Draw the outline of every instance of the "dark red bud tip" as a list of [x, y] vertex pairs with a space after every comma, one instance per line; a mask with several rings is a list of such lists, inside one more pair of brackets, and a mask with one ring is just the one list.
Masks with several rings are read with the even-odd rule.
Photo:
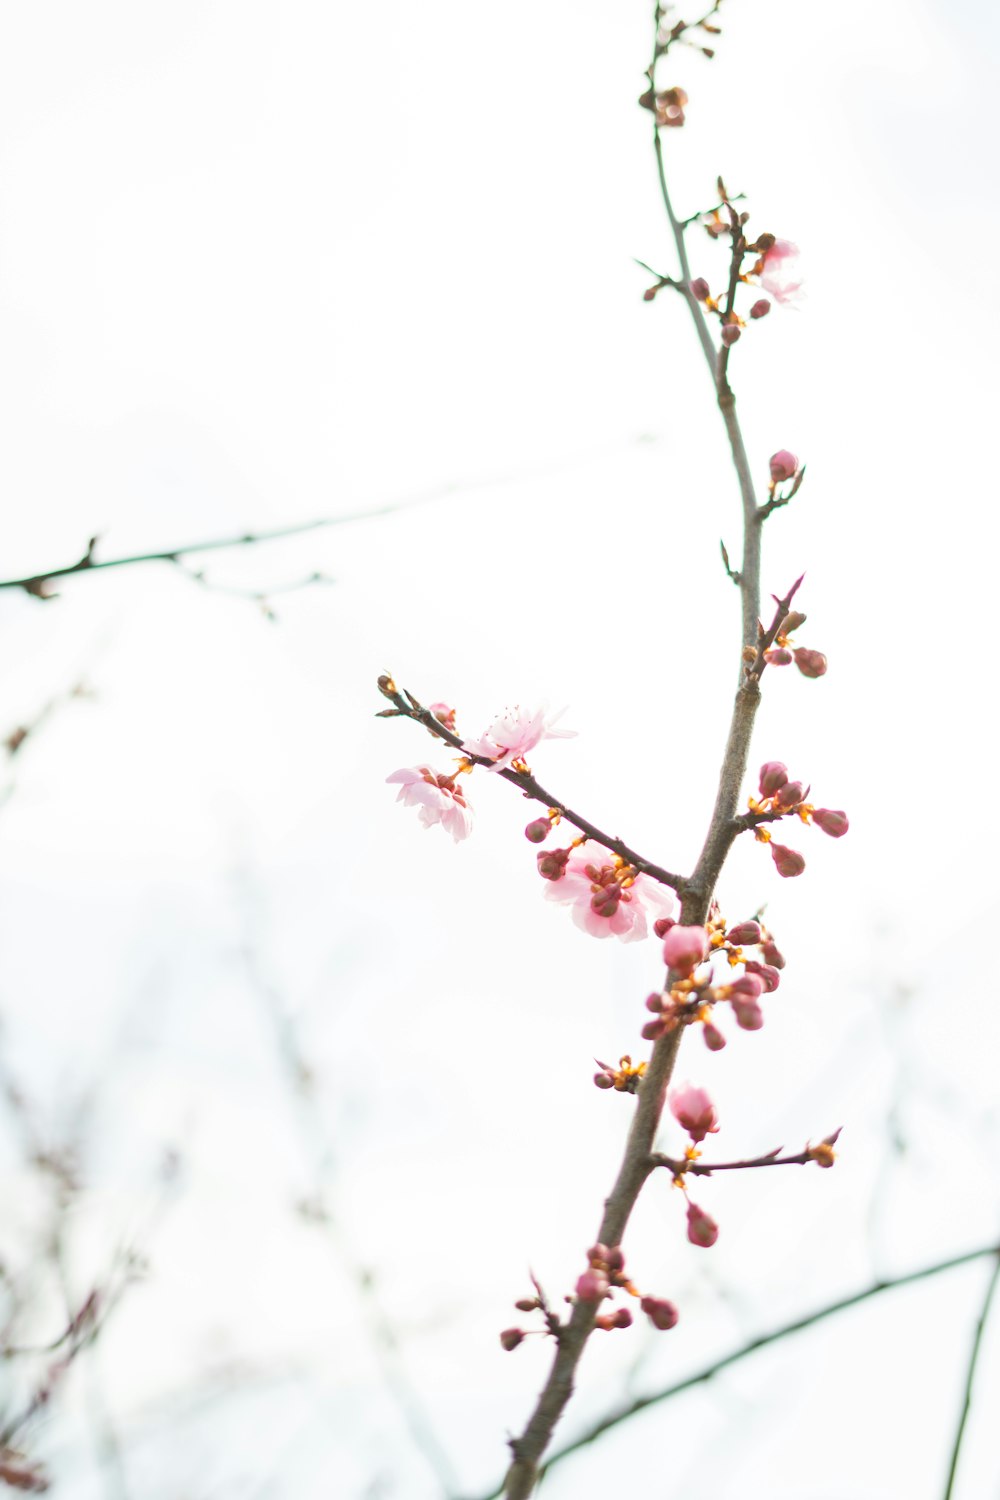
[[536, 857], [538, 871], [541, 876], [547, 880], [556, 881], [563, 877], [570, 854], [570, 849], [556, 849], [539, 853]]
[[691, 1243], [704, 1248], [709, 1248], [715, 1244], [718, 1238], [719, 1230], [717, 1223], [702, 1209], [695, 1204], [689, 1201], [687, 1211], [687, 1237]]
[[794, 651], [795, 663], [802, 674], [808, 678], [815, 679], [821, 677], [826, 673], [828, 665], [827, 658], [822, 652], [800, 647]]
[[761, 767], [759, 779], [759, 787], [761, 795], [767, 797], [774, 795], [788, 780], [787, 767], [782, 763], [775, 761], [769, 761]]
[[813, 822], [831, 837], [838, 838], [843, 836], [849, 829], [849, 822], [846, 814], [842, 811], [823, 808], [813, 810], [812, 818]]
[[796, 455], [787, 450], [780, 450], [771, 456], [769, 463], [770, 473], [772, 482], [779, 483], [794, 478], [799, 466], [799, 461]]
[[649, 1318], [655, 1328], [661, 1331], [667, 1331], [676, 1326], [679, 1318], [678, 1310], [673, 1303], [665, 1299], [646, 1296], [641, 1299], [641, 1309]]
[[804, 800], [805, 790], [803, 784], [799, 781], [789, 781], [779, 788], [774, 797], [774, 806], [781, 811], [789, 811], [799, 805]]
[[705, 278], [700, 277], [693, 279], [690, 285], [690, 289], [692, 294], [698, 301], [703, 302], [709, 297], [710, 293], [709, 284]]
[[761, 953], [765, 963], [772, 966], [776, 969], [783, 969], [786, 963], [786, 959], [772, 939], [767, 939], [761, 946]]
[[726, 1037], [712, 1022], [705, 1022], [703, 1026], [703, 1038], [708, 1049], [712, 1051], [720, 1051], [726, 1046]]
[[720, 336], [724, 346], [729, 347], [733, 345], [740, 339], [742, 331], [738, 324], [727, 324], [722, 327]]
[[746, 960], [745, 964], [746, 974], [758, 977], [761, 981], [765, 991], [769, 993], [777, 989], [780, 983], [780, 975], [778, 969], [769, 965], [760, 963], [754, 960]]
[[531, 842], [537, 844], [543, 843], [551, 830], [551, 824], [548, 818], [538, 818], [527, 825], [524, 830], [525, 837]]
[[803, 856], [798, 852], [771, 841], [770, 849], [778, 874], [785, 879], [800, 875], [805, 870], [805, 861]]
[[726, 933], [726, 940], [737, 945], [757, 944], [761, 937], [761, 926], [754, 920], [748, 920], [737, 924]]
[[652, 302], [660, 289], [659, 285], [657, 284], [646, 289], [643, 293], [643, 300], [647, 302]]
[[523, 1340], [525, 1336], [524, 1332], [517, 1328], [510, 1328], [501, 1332], [500, 1337], [500, 1341], [503, 1349], [508, 1352], [514, 1350]]
[[657, 938], [663, 939], [670, 930], [677, 924], [675, 919], [667, 917], [658, 919], [654, 922], [653, 927], [654, 933]]
[[760, 299], [752, 305], [749, 316], [753, 319], [758, 319], [768, 315], [771, 309], [771, 303], [766, 299]]

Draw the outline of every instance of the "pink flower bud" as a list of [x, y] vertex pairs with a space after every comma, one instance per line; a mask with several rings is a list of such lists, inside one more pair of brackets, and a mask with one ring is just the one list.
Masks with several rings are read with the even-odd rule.
[[750, 309], [750, 317], [753, 319], [758, 319], [768, 315], [771, 309], [771, 303], [766, 299], [760, 299], [754, 303]]
[[702, 1141], [708, 1133], [715, 1133], [720, 1129], [714, 1104], [706, 1090], [688, 1083], [674, 1087], [669, 1096], [669, 1106], [676, 1120], [688, 1133], [695, 1143]]
[[601, 1272], [591, 1269], [581, 1274], [576, 1283], [576, 1296], [580, 1301], [598, 1303], [610, 1292], [610, 1283], [607, 1277]]
[[734, 995], [732, 1006], [738, 1024], [741, 1029], [753, 1031], [761, 1028], [764, 1023], [763, 1013], [757, 1000], [740, 998]]
[[808, 617], [800, 611], [791, 611], [784, 619], [781, 624], [779, 633], [784, 636], [788, 636], [803, 625]]
[[761, 928], [758, 922], [751, 919], [737, 924], [725, 934], [728, 942], [738, 945], [750, 945], [757, 944], [761, 937]]
[[780, 975], [778, 969], [769, 965], [760, 963], [754, 960], [745, 960], [745, 969], [747, 974], [759, 977], [766, 992], [770, 993], [777, 989], [780, 983]]
[[799, 805], [804, 799], [805, 789], [800, 781], [788, 781], [774, 795], [774, 804], [776, 809], [783, 811], [789, 811]]
[[527, 825], [524, 830], [525, 837], [531, 842], [537, 844], [543, 843], [551, 830], [551, 824], [548, 818], [538, 818]]
[[621, 1246], [616, 1246], [608, 1249], [602, 1258], [612, 1272], [620, 1272], [624, 1269], [625, 1263], [625, 1256]]
[[720, 337], [724, 346], [730, 347], [740, 339], [742, 331], [739, 325], [734, 323], [729, 323], [722, 326]]
[[631, 1326], [632, 1320], [631, 1312], [627, 1308], [622, 1307], [612, 1314], [598, 1316], [595, 1320], [595, 1327], [605, 1331], [610, 1331]]
[[686, 926], [676, 925], [668, 933], [664, 941], [663, 952], [664, 961], [671, 970], [680, 975], [687, 976], [706, 958], [709, 951], [709, 940], [704, 927], [694, 925]]
[[702, 1209], [690, 1201], [687, 1208], [687, 1237], [691, 1243], [704, 1248], [709, 1248], [714, 1245], [718, 1238], [719, 1230], [717, 1223]]
[[838, 838], [844, 835], [850, 829], [847, 815], [842, 811], [823, 808], [813, 810], [812, 821], [831, 837]]
[[668, 1021], [661, 1016], [644, 1024], [640, 1034], [643, 1040], [656, 1041], [668, 1031]]
[[782, 763], [775, 761], [769, 761], [761, 767], [759, 779], [759, 788], [762, 796], [769, 797], [779, 790], [788, 780], [787, 767]]
[[509, 1352], [516, 1348], [523, 1340], [525, 1336], [524, 1331], [517, 1328], [510, 1328], [501, 1332], [500, 1336], [500, 1340], [502, 1347], [505, 1351]]
[[600, 1089], [605, 1090], [613, 1088], [614, 1084], [614, 1078], [609, 1072], [600, 1072], [594, 1075], [593, 1082]]
[[770, 666], [781, 666], [791, 664], [793, 657], [791, 651], [784, 647], [773, 646], [764, 651], [763, 658]]
[[659, 283], [644, 290], [643, 295], [643, 300], [647, 302], [652, 302], [657, 295], [660, 288]]
[[697, 277], [690, 284], [690, 289], [692, 294], [699, 302], [703, 302], [709, 297], [710, 293], [709, 285], [706, 279], [702, 277]]
[[820, 651], [799, 647], [794, 652], [795, 663], [802, 674], [808, 678], [815, 679], [821, 677], [826, 673], [828, 664], [826, 656]]
[[743, 1000], [758, 1000], [764, 989], [763, 981], [756, 973], [748, 972], [732, 982], [730, 988], [733, 996]]
[[662, 939], [673, 927], [677, 925], [676, 919], [668, 917], [656, 919], [653, 925], [653, 930], [656, 937]]
[[646, 1009], [659, 1016], [663, 1011], [664, 1007], [664, 995], [660, 992], [652, 992], [647, 997], [644, 1003]]
[[769, 463], [771, 479], [775, 483], [793, 479], [799, 467], [799, 461], [796, 455], [787, 450], [780, 450], [771, 456]]
[[430, 711], [441, 723], [453, 733], [455, 732], [456, 710], [443, 702], [439, 701], [429, 705]]
[[586, 1255], [588, 1262], [592, 1265], [599, 1263], [603, 1264], [607, 1262], [608, 1258], [611, 1253], [609, 1247], [601, 1242], [597, 1242], [586, 1251]]
[[665, 1299], [644, 1296], [641, 1300], [641, 1309], [659, 1331], [667, 1331], [673, 1328], [678, 1321], [679, 1315], [677, 1308], [673, 1303]]
[[532, 1298], [525, 1298], [517, 1300], [514, 1305], [517, 1310], [524, 1312], [530, 1312], [539, 1308], [540, 1304], [538, 1297]]
[[571, 853], [570, 849], [555, 849], [539, 853], [536, 857], [538, 872], [544, 878], [551, 881], [557, 881], [563, 877]]
[[633, 1320], [630, 1310], [626, 1307], [620, 1307], [614, 1315], [614, 1326], [621, 1329], [631, 1326]]
[[798, 852], [772, 841], [769, 846], [778, 874], [785, 879], [800, 875], [805, 870], [805, 861], [803, 856]]
[[761, 952], [765, 963], [772, 966], [776, 969], [784, 969], [786, 962], [785, 957], [772, 939], [767, 939], [761, 946]]
[[703, 1038], [707, 1047], [712, 1051], [720, 1051], [726, 1046], [726, 1036], [711, 1022], [704, 1022], [703, 1027]]

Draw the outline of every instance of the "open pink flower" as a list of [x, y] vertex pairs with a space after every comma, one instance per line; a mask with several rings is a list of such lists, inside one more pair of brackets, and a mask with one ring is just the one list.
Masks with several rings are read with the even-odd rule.
[[547, 899], [563, 904], [571, 904], [574, 923], [583, 931], [600, 938], [615, 936], [625, 943], [640, 940], [647, 936], [647, 921], [670, 914], [674, 906], [672, 894], [649, 876], [635, 873], [629, 865], [598, 845], [590, 842], [570, 851], [562, 875], [546, 882], [544, 893]]
[[465, 839], [471, 832], [473, 817], [457, 777], [436, 773], [429, 766], [399, 769], [386, 778], [387, 783], [401, 783], [397, 800], [409, 806], [418, 806], [420, 822], [427, 828], [439, 823], [451, 834], [456, 842]]
[[778, 303], [787, 304], [800, 300], [803, 279], [797, 275], [799, 250], [795, 243], [782, 239], [776, 239], [773, 245], [764, 253], [760, 281], [761, 285]]
[[689, 1083], [683, 1083], [672, 1089], [668, 1097], [670, 1109], [676, 1119], [696, 1143], [701, 1142], [708, 1133], [715, 1133], [720, 1129], [714, 1103], [706, 1090]]
[[493, 760], [492, 771], [507, 767], [511, 761], [521, 759], [544, 739], [575, 737], [576, 731], [553, 728], [566, 709], [551, 715], [542, 707], [531, 712], [519, 706], [506, 709], [497, 716], [479, 739], [465, 740], [464, 745], [469, 752]]

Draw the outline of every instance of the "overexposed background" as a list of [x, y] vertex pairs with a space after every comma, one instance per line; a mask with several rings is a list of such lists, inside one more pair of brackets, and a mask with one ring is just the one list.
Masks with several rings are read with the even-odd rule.
[[[104, 557], [401, 504], [393, 514], [192, 560], [212, 589], [163, 564], [68, 579], [54, 602], [0, 592], [0, 732], [57, 705], [12, 761], [0, 822], [0, 1048], [42, 1140], [75, 1146], [82, 1186], [64, 1217], [63, 1277], [77, 1304], [126, 1244], [150, 1263], [29, 1439], [68, 1500], [452, 1497], [491, 1489], [548, 1367], [542, 1340], [498, 1351], [530, 1263], [556, 1297], [576, 1279], [617, 1161], [631, 1103], [592, 1088], [592, 1058], [637, 1052], [644, 994], [660, 977], [655, 945], [595, 944], [542, 897], [513, 789], [476, 774], [477, 832], [460, 847], [395, 805], [384, 776], [433, 752], [415, 726], [374, 719], [382, 669], [476, 733], [508, 702], [564, 704], [578, 739], [541, 746], [531, 760], [543, 783], [668, 866], [689, 868], [704, 835], [729, 707], [739, 610], [716, 549], [739, 544], [738, 496], [693, 328], [676, 297], [645, 304], [635, 258], [674, 271], [641, 93], [652, 33], [645, 3], [371, 4], [43, 2], [4, 9], [0, 72], [0, 575], [10, 578], [75, 560], [95, 532]], [[998, 18], [985, 3], [889, 0], [859, 17], [790, 0], [728, 0], [714, 64], [679, 48], [659, 79], [688, 89], [688, 125], [664, 141], [679, 213], [710, 207], [717, 173], [750, 198], [751, 222], [801, 245], [809, 299], [749, 329], [731, 363], [753, 465], [788, 446], [810, 466], [800, 497], [768, 523], [764, 588], [780, 592], [805, 567], [803, 641], [830, 655], [824, 681], [769, 673], [753, 761], [779, 757], [853, 822], [843, 842], [804, 831], [807, 875], [784, 883], [752, 841], [736, 847], [719, 894], [733, 920], [763, 904], [789, 964], [763, 1029], [713, 1057], [689, 1038], [680, 1069], [717, 1095], [727, 1158], [845, 1128], [838, 1170], [713, 1180], [697, 1196], [723, 1225], [713, 1253], [687, 1245], [678, 1195], [653, 1183], [635, 1218], [628, 1259], [639, 1284], [682, 1305], [679, 1329], [594, 1339], [561, 1440], [613, 1406], [843, 1292], [995, 1238], [997, 998], [992, 966], [978, 959], [997, 918], [991, 673], [997, 532], [990, 430], [998, 398], [989, 312], [998, 206], [989, 191]], [[550, 1475], [546, 1495], [585, 1500], [638, 1473], [662, 1497], [930, 1500], [940, 1494], [986, 1262], [861, 1307], [628, 1424]], [[15, 1109], [2, 1134], [2, 1261], [26, 1306], [17, 1341], [53, 1338], [65, 1312], [44, 1260], [48, 1189], [27, 1165]], [[957, 1495], [994, 1493], [1000, 1470], [984, 1417], [1000, 1392], [1000, 1332], [988, 1339]], [[719, 285], [725, 253], [694, 230], [692, 268]], [[3, 1371], [16, 1410], [40, 1367], [16, 1360]], [[272, 591], [273, 620], [240, 592]], [[333, 582], [279, 593], [317, 570]]]

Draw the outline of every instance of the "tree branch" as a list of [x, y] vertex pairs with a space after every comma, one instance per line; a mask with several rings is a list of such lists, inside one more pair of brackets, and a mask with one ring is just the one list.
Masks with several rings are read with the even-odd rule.
[[989, 1318], [993, 1298], [1000, 1280], [1000, 1246], [994, 1250], [995, 1263], [986, 1288], [970, 1351], [963, 1396], [963, 1400], [951, 1452], [949, 1468], [944, 1494], [944, 1500], [952, 1500], [953, 1493], [965, 1430], [970, 1410], [976, 1370], [985, 1328]]

